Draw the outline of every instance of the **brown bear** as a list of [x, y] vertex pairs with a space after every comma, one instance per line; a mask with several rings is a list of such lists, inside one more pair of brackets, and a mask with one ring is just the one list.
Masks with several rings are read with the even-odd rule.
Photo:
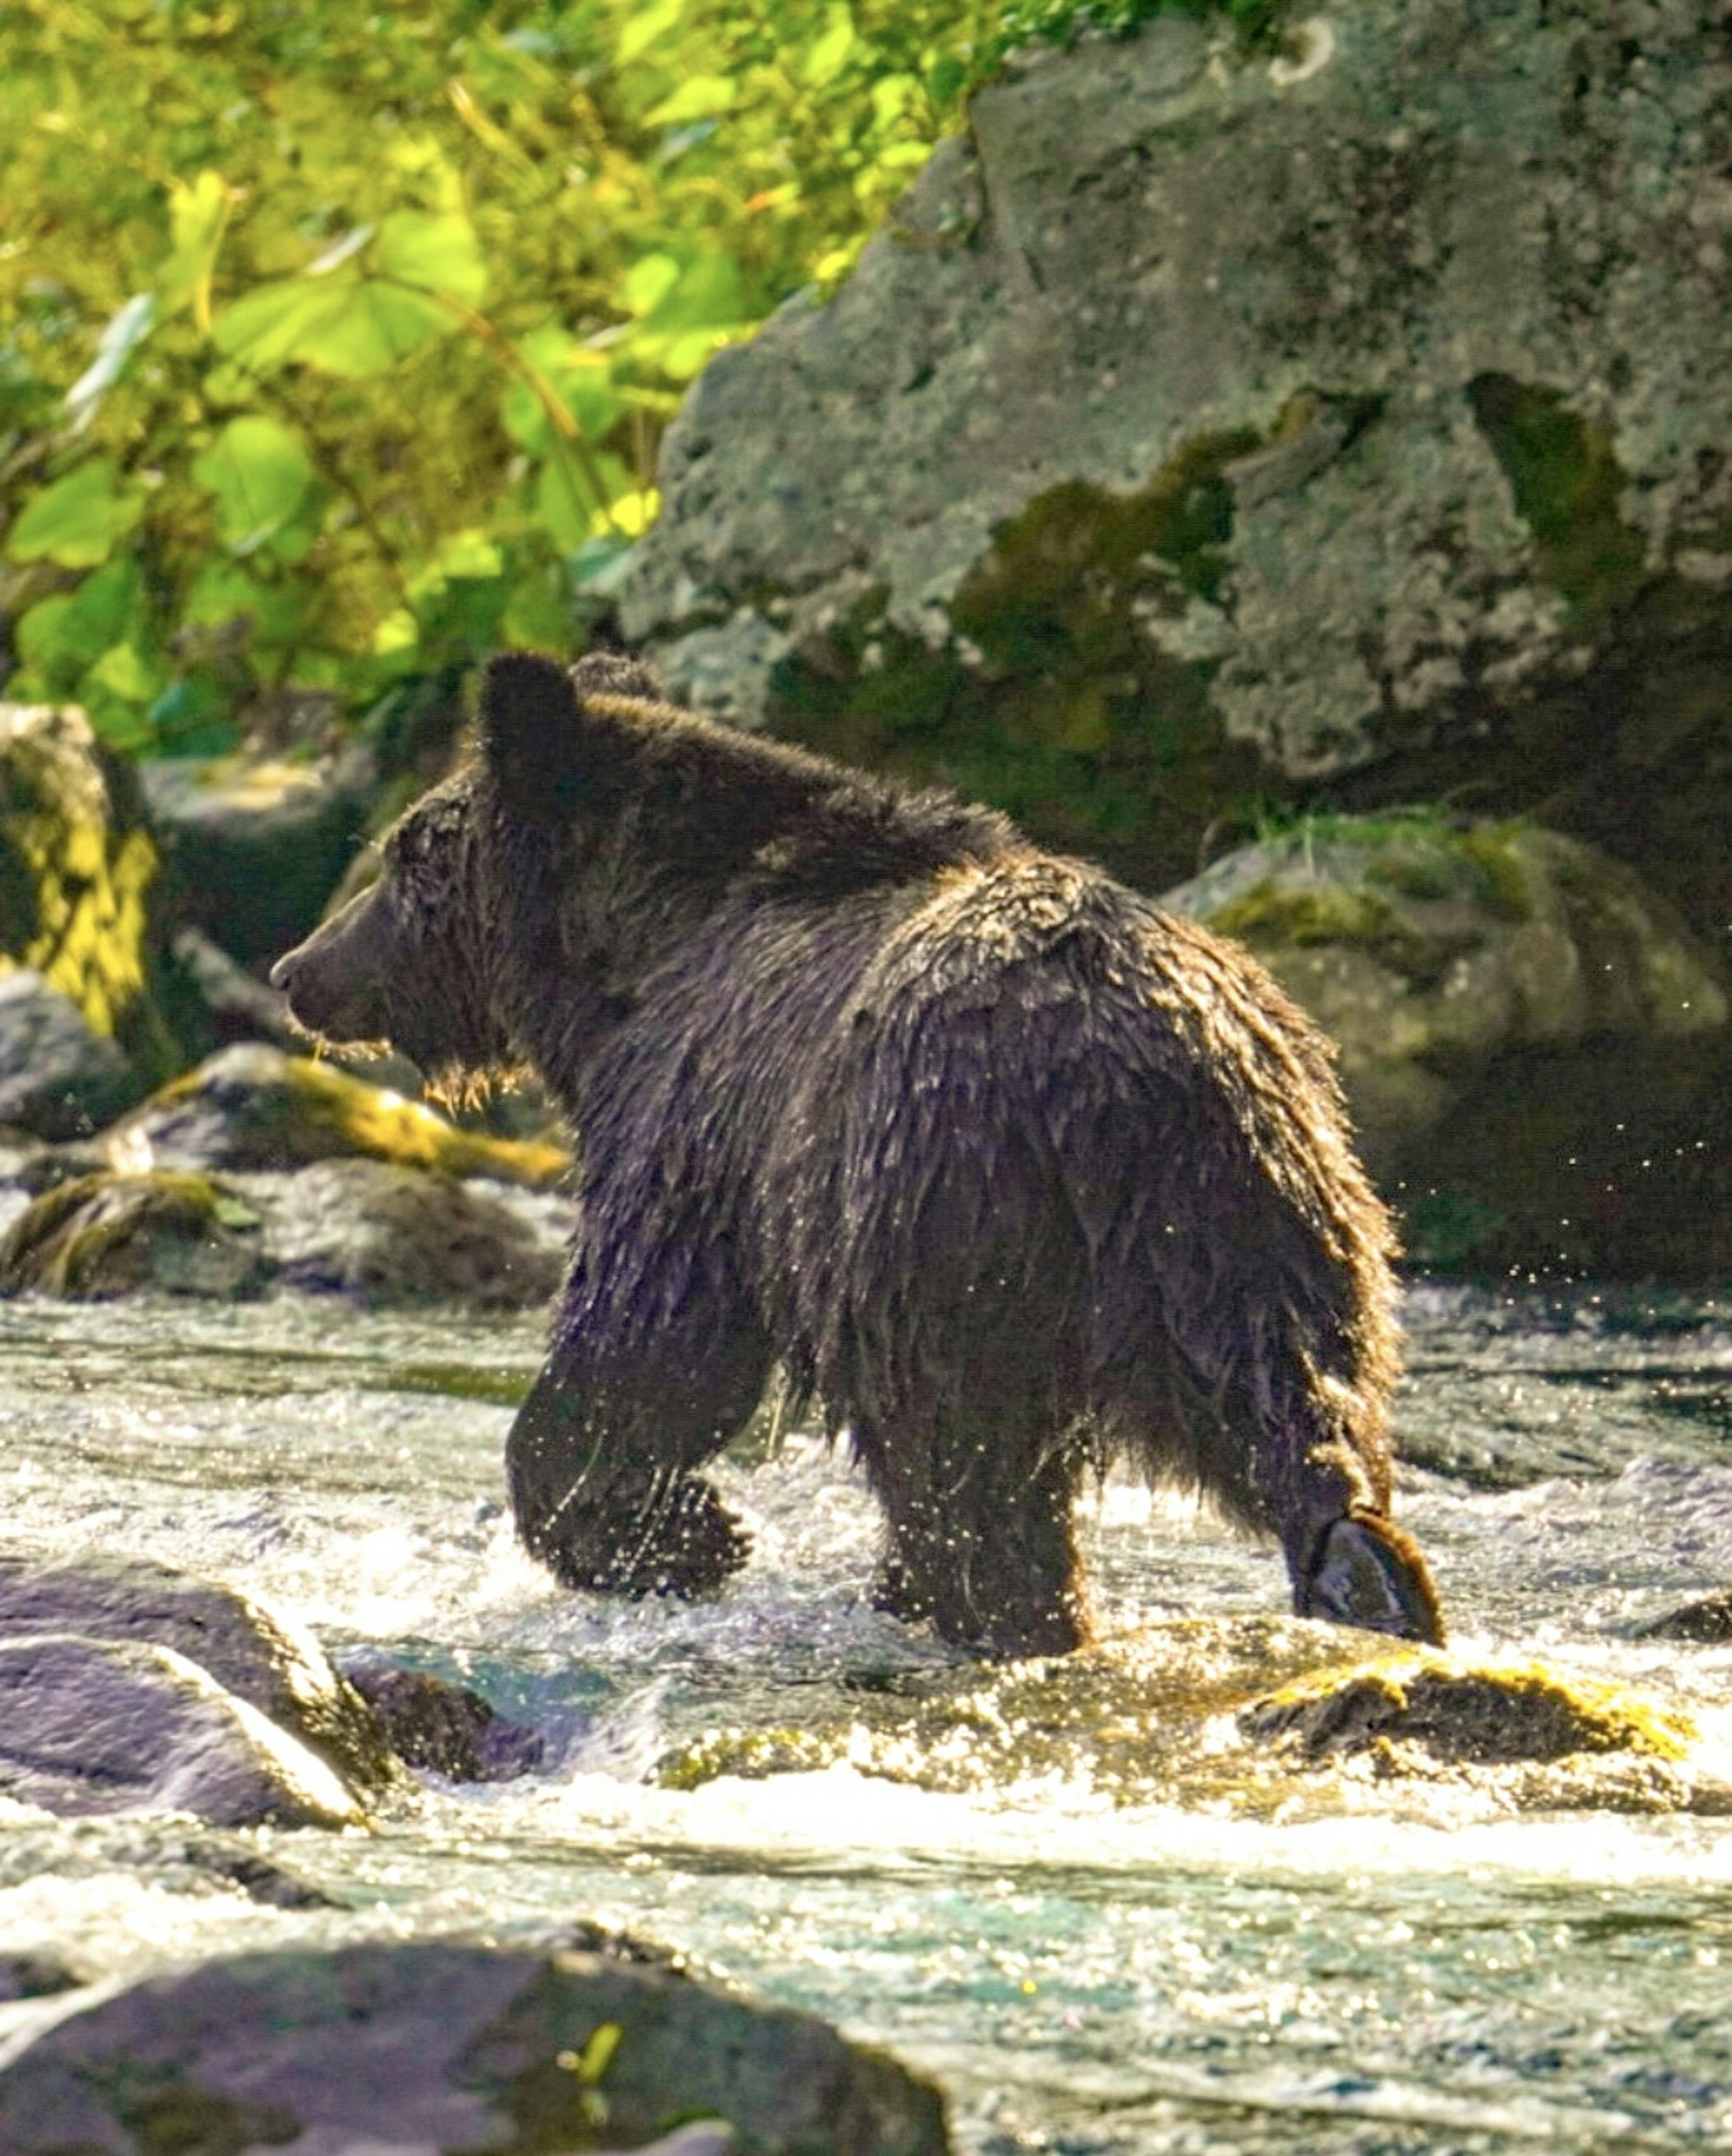
[[1089, 1630], [1071, 1517], [1081, 1482], [1116, 1455], [1147, 1476], [1205, 1491], [1237, 1521], [1280, 1537], [1298, 1612], [1432, 1640], [1442, 1622], [1424, 1559], [1391, 1522], [1387, 1403], [1397, 1366], [1389, 1220], [1355, 1159], [1325, 1042], [1248, 955], [1076, 861], [1038, 851], [997, 813], [876, 778], [668, 706], [647, 669], [608, 656], [565, 666], [518, 654], [487, 670], [474, 760], [408, 811], [386, 839], [379, 880], [277, 964], [273, 978], [305, 1029], [337, 1040], [384, 1037], [442, 1079], [527, 1063], [562, 1104], [581, 1143], [581, 1220], [548, 1358], [508, 1438], [510, 1493], [522, 1540], [569, 1585], [637, 1594], [713, 1589], [746, 1560], [747, 1537], [699, 1471], [750, 1417], [776, 1363], [852, 1445], [887, 1517], [881, 1605], [991, 1654], [1064, 1652]]

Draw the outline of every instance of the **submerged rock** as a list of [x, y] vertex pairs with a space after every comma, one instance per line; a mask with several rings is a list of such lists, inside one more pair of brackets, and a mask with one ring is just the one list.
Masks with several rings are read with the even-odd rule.
[[[32, 1640], [68, 1636], [171, 1654], [174, 1663], [135, 1666], [146, 1692], [156, 1668], [167, 1693], [183, 1692], [203, 1708], [204, 1693], [182, 1681], [175, 1663], [189, 1663], [223, 1700], [242, 1702], [251, 1713], [238, 1717], [250, 1735], [252, 1720], [264, 1720], [311, 1753], [343, 1786], [346, 1809], [392, 1787], [397, 1777], [394, 1761], [370, 1710], [357, 1691], [338, 1675], [312, 1635], [292, 1619], [253, 1598], [141, 1558], [90, 1558], [74, 1564], [39, 1564], [14, 1556], [0, 1559], [0, 1645], [22, 1651]], [[138, 1729], [137, 1774], [160, 1779], [167, 1769], [153, 1761], [159, 1750], [147, 1721]], [[61, 1665], [69, 1681], [76, 1681], [79, 1660], [73, 1656]], [[18, 1724], [13, 1734], [29, 1741], [27, 1725]], [[113, 1663], [124, 1683], [129, 1664]], [[28, 1656], [13, 1669], [28, 1670]]]
[[68, 1965], [53, 1955], [27, 1953], [0, 1953], [0, 2003], [9, 2004], [21, 1999], [51, 1996], [79, 1988], [86, 1979], [74, 1972]]
[[553, 1147], [489, 1137], [458, 1129], [429, 1107], [313, 1060], [257, 1042], [227, 1048], [163, 1088], [106, 1133], [105, 1145], [116, 1168], [136, 1170], [151, 1166], [208, 1170], [283, 1170], [337, 1158], [372, 1159], [458, 1178], [480, 1178], [539, 1191], [557, 1185], [569, 1173], [570, 1156]]
[[990, 1673], [944, 1670], [883, 1697], [863, 1695], [832, 1718], [714, 1730], [664, 1758], [660, 1779], [687, 1789], [722, 1775], [756, 1778], [839, 1766], [929, 1789], [987, 1794], [1055, 1778], [1097, 1790], [1116, 1803], [1206, 1804], [1254, 1815], [1341, 1802], [1356, 1780], [1401, 1777], [1422, 1800], [1427, 1784], [1478, 1793], [1492, 1810], [1558, 1808], [1722, 1811], [1732, 1809], [1732, 1788], [1696, 1765], [1694, 1728], [1663, 1704], [1528, 1665], [1464, 1664], [1430, 1651], [1366, 1662], [1365, 1635], [1294, 1620], [1262, 1618], [1171, 1620], [1060, 1660], [1011, 1665]]
[[1720, 1644], [1732, 1640], [1732, 1589], [1724, 1589], [1664, 1614], [1637, 1628], [1635, 1636], [1644, 1639], [1680, 1640], [1700, 1644]]
[[534, 1771], [542, 1764], [546, 1744], [541, 1732], [503, 1717], [479, 1692], [448, 1682], [426, 1671], [361, 1663], [349, 1669], [348, 1680], [371, 1707], [387, 1741], [406, 1764], [459, 1782], [505, 1781]]
[[241, 1955], [182, 1974], [146, 1981], [58, 2022], [0, 2072], [0, 2143], [13, 2156], [47, 2156], [74, 2148], [160, 2152], [286, 2147], [535, 2150], [662, 2147], [672, 2156], [717, 2148], [723, 2123], [751, 2156], [944, 2156], [950, 2146], [940, 2094], [884, 2056], [846, 2043], [822, 2021], [612, 1958], [435, 1943]]

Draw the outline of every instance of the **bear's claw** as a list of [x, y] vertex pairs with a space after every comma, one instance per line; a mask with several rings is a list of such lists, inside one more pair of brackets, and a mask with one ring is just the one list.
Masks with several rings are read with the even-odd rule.
[[1425, 1561], [1416, 1543], [1385, 1518], [1366, 1513], [1355, 1513], [1332, 1522], [1315, 1543], [1304, 1576], [1295, 1584], [1295, 1614], [1442, 1645], [1445, 1635], [1439, 1600]]

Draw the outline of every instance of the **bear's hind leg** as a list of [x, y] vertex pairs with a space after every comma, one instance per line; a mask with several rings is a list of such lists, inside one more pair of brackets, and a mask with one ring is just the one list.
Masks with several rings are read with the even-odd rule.
[[954, 1413], [930, 1420], [920, 1440], [901, 1427], [889, 1445], [870, 1428], [855, 1430], [855, 1445], [888, 1518], [887, 1548], [874, 1598], [875, 1605], [910, 1622], [929, 1619], [941, 1638], [969, 1650], [1007, 1657], [1067, 1654], [1086, 1641], [1091, 1629], [1071, 1518], [1086, 1455], [1079, 1443], [1062, 1438], [1039, 1448], [1019, 1441], [1013, 1427], [988, 1426], [986, 1419]]

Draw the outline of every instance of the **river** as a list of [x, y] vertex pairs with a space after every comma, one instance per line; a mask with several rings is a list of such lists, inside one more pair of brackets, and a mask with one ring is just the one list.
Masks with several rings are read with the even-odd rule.
[[[305, 1619], [340, 1659], [365, 1649], [460, 1679], [552, 1732], [557, 1766], [517, 1783], [428, 1790], [366, 1832], [259, 1831], [251, 1841], [333, 1906], [277, 1907], [215, 1882], [162, 1822], [55, 1820], [0, 1804], [0, 1950], [49, 1948], [93, 1974], [138, 1974], [241, 1947], [449, 1933], [540, 1938], [582, 1917], [669, 1942], [776, 2000], [817, 2010], [940, 2080], [968, 2156], [1448, 2151], [1732, 2148], [1732, 1839], [1715, 1820], [1591, 1810], [1523, 1815], [1478, 1789], [1304, 1794], [1273, 1808], [1174, 1795], [1132, 1802], [1042, 1761], [971, 1789], [888, 1781], [851, 1766], [673, 1789], [646, 1779], [665, 1754], [722, 1725], [813, 1726], [953, 1674], [956, 1658], [865, 1607], [875, 1521], [848, 1462], [795, 1435], [771, 1458], [726, 1460], [721, 1479], [757, 1536], [751, 1568], [713, 1604], [625, 1605], [563, 1594], [515, 1548], [501, 1507], [500, 1450], [512, 1401], [537, 1364], [535, 1323], [361, 1314], [286, 1297], [237, 1306], [0, 1306], [0, 1418], [7, 1431], [8, 1543], [42, 1557], [122, 1549], [245, 1587]], [[1660, 1690], [1732, 1753], [1732, 1648], [1639, 1640], [1642, 1620], [1732, 1580], [1732, 1306], [1573, 1286], [1560, 1292], [1421, 1286], [1409, 1295], [1401, 1515], [1432, 1553], [1459, 1644]], [[1178, 1504], [1111, 1481], [1091, 1505], [1086, 1544], [1109, 1633], [1197, 1613], [1246, 1619], [1281, 1606], [1280, 1562]]]

